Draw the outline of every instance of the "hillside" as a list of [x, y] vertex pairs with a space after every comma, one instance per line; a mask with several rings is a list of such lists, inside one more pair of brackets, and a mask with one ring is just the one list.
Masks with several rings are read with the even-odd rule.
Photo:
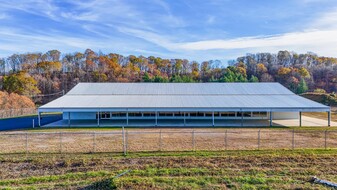
[[307, 92], [300, 95], [304, 97], [320, 103], [334, 107], [336, 107], [337, 105], [337, 95], [334, 93], [329, 94], [325, 93]]
[[52, 50], [45, 53], [38, 53], [14, 54], [4, 58], [0, 58], [0, 89], [9, 93], [13, 92], [21, 95], [25, 95], [33, 98], [34, 102], [41, 104], [48, 102], [62, 95], [80, 82], [278, 82], [285, 86], [294, 92], [299, 94], [318, 89], [322, 89], [329, 93], [337, 91], [337, 58], [321, 57], [313, 53], [299, 54], [288, 51], [280, 51], [276, 54], [268, 53], [264, 53], [248, 54], [231, 61], [227, 64], [216, 60], [198, 62], [185, 59], [167, 59], [151, 56], [148, 57], [131, 55], [125, 56], [113, 53], [105, 54], [88, 49], [83, 53], [78, 52], [62, 54], [59, 50]]

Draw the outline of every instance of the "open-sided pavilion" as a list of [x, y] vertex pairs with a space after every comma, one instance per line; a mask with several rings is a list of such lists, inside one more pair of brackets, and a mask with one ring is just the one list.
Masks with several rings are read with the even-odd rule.
[[297, 95], [278, 83], [79, 83], [65, 95], [53, 101], [42, 106], [38, 109], [39, 121], [41, 117], [41, 113], [48, 112], [62, 112], [63, 116], [63, 120], [48, 126], [130, 126], [134, 127], [141, 126], [154, 127], [158, 126], [179, 127], [189, 127], [200, 126], [209, 127], [216, 126], [220, 127], [225, 126], [253, 126], [258, 125], [271, 126], [274, 119], [299, 119], [299, 125], [302, 126], [302, 112], [328, 112], [327, 125], [330, 126], [330, 107], [307, 99]]

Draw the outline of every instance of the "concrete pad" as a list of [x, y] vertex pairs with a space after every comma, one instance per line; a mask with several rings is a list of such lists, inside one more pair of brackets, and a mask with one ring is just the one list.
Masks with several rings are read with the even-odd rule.
[[[187, 119], [185, 125], [183, 120], [160, 119], [157, 126], [160, 127], [213, 127], [212, 120], [195, 120]], [[215, 127], [240, 127], [241, 125], [244, 127], [269, 127], [269, 120], [243, 120], [242, 125], [240, 120], [230, 120], [222, 119], [220, 120], [215, 120]], [[327, 126], [327, 120], [320, 119], [304, 116], [302, 116], [302, 126]], [[146, 120], [129, 120], [129, 127], [155, 127], [155, 121], [150, 119]], [[97, 127], [97, 120], [72, 120], [70, 124], [71, 127]], [[100, 126], [106, 127], [110, 126], [114, 127], [127, 126], [126, 120], [100, 120]], [[273, 126], [284, 126], [288, 127], [293, 126], [299, 126], [299, 119], [291, 119], [287, 120], [273, 120]], [[68, 120], [60, 120], [43, 126], [46, 127], [68, 127]], [[337, 126], [337, 122], [331, 122], [331, 126]]]
[[[326, 126], [328, 125], [328, 121], [323, 119], [314, 118], [312, 117], [302, 116], [302, 126], [322, 126], [320, 127]], [[273, 125], [276, 126], [299, 126], [299, 119], [292, 119], [288, 120], [273, 120]], [[335, 122], [331, 121], [331, 126], [337, 126], [337, 122]]]
[[[159, 127], [213, 127], [212, 120], [196, 120], [186, 119], [186, 123], [184, 123], [184, 120], [160, 119], [157, 125]], [[269, 120], [243, 120], [242, 124], [240, 120], [228, 120], [222, 119], [220, 120], [215, 120], [214, 127], [241, 127], [239, 126], [248, 127], [269, 127]], [[103, 127], [110, 127], [108, 126], [117, 127], [123, 126], [136, 127], [155, 127], [155, 120], [129, 120], [129, 124], [128, 126], [125, 120], [100, 120], [100, 126]], [[71, 120], [70, 127], [97, 127], [97, 120]], [[42, 126], [45, 127], [68, 127], [68, 120], [61, 120], [59, 121], [55, 122]]]

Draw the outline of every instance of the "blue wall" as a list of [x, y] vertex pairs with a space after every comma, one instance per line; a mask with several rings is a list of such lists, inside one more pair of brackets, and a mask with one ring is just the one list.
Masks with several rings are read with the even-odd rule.
[[[33, 121], [32, 121], [34, 118], [35, 127], [38, 127], [38, 117], [36, 116], [29, 116], [25, 117], [13, 118], [4, 119], [0, 119], [0, 131], [2, 130], [6, 130], [25, 129], [32, 128]], [[62, 115], [43, 115], [41, 119], [41, 125], [45, 125], [62, 119]]]

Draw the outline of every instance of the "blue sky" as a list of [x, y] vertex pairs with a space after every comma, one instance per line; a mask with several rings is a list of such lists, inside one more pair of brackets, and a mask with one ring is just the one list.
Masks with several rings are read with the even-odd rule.
[[49, 0], [0, 0], [0, 56], [4, 57], [14, 53], [43, 52], [53, 49], [57, 49], [64, 53], [83, 51], [88, 48], [105, 53], [111, 52], [129, 55], [159, 56], [165, 58], [185, 58], [198, 61], [215, 59], [224, 60], [230, 60], [247, 53], [266, 52], [275, 53], [279, 50], [288, 50], [303, 53], [310, 51], [323, 56], [337, 56], [337, 1], [333, 0], [212, 0], [98, 0], [72, 1]]

